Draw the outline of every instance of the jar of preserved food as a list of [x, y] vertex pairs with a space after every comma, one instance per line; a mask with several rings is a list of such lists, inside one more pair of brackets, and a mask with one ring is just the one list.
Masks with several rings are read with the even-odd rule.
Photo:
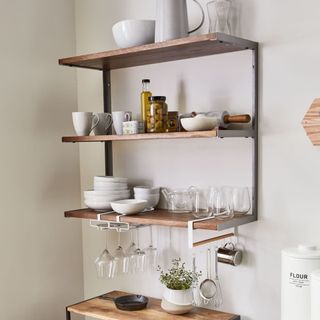
[[166, 102], [165, 104], [166, 98], [165, 96], [150, 96], [149, 99], [150, 105], [149, 110], [149, 114], [147, 114], [147, 132], [150, 133], [158, 133], [165, 132], [167, 131], [168, 115], [168, 108]]
[[168, 113], [168, 117], [167, 132], [174, 132], [178, 131], [178, 128], [179, 116], [178, 112], [174, 111], [169, 111]]

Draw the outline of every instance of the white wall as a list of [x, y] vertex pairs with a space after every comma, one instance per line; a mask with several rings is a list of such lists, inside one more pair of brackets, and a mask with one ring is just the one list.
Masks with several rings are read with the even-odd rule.
[[[318, 230], [320, 218], [317, 213], [320, 172], [316, 168], [320, 157], [319, 150], [311, 145], [300, 124], [304, 114], [314, 98], [319, 94], [318, 76], [320, 67], [318, 60], [320, 51], [318, 31], [320, 23], [317, 17], [320, 6], [319, 2], [311, 0], [306, 3], [299, 1], [251, 1], [238, 1], [242, 19], [237, 35], [261, 42], [260, 59], [260, 153], [259, 174], [260, 178], [259, 221], [240, 228], [241, 242], [246, 246], [246, 255], [243, 265], [237, 268], [221, 266], [221, 278], [224, 294], [224, 310], [240, 314], [244, 320], [280, 320], [280, 251], [283, 247], [296, 245], [301, 242], [319, 243]], [[167, 95], [170, 110], [194, 110], [216, 108], [245, 112], [249, 110], [251, 101], [250, 53], [238, 53], [122, 70], [112, 73], [112, 101], [114, 109], [129, 109], [136, 113], [139, 109], [140, 82], [142, 78], [150, 78], [152, 91], [156, 94]], [[129, 177], [132, 183], [151, 182], [159, 186], [180, 187], [191, 185], [240, 184], [250, 184], [250, 140], [225, 140], [123, 142], [114, 144], [114, 158], [115, 174]], [[76, 4], [77, 36], [77, 52], [81, 53], [108, 50], [116, 47], [112, 39], [111, 26], [119, 20], [130, 18], [154, 18], [154, 1], [140, 0], [135, 1], [123, 0], [119, 1], [77, 0]], [[123, 277], [110, 281], [96, 280], [93, 261], [104, 246], [105, 235], [91, 229], [83, 223], [83, 239], [85, 295], [89, 297], [111, 289], [121, 288], [161, 297], [161, 288], [156, 275]], [[78, 73], [78, 95], [80, 110], [102, 110], [102, 86], [100, 73], [81, 69]], [[81, 169], [82, 189], [91, 188], [93, 175], [103, 173], [103, 146], [98, 145], [81, 145]], [[174, 229], [172, 233], [172, 250], [186, 260], [191, 257], [185, 245], [186, 231]], [[157, 228], [158, 248], [168, 259], [169, 230], [165, 228]], [[194, 25], [198, 15], [196, 7], [190, 5], [190, 19]], [[199, 267], [204, 269], [202, 248], [198, 253]], [[141, 241], [144, 246], [149, 241], [145, 232]], [[207, 33], [206, 24], [200, 32]]]
[[63, 319], [65, 314], [65, 306], [81, 299], [83, 295], [81, 236], [81, 224], [76, 221], [67, 221], [63, 215], [64, 210], [79, 206], [80, 199], [79, 180], [79, 163], [77, 147], [72, 148], [61, 143], [61, 137], [65, 134], [71, 133], [71, 112], [77, 108], [76, 85], [76, 71], [58, 66], [58, 58], [74, 54], [75, 50], [74, 5], [73, 1], [57, 0], [6, 1], [0, 0], [0, 22], [1, 56], [0, 99], [1, 111], [0, 124], [1, 162], [0, 171], [1, 180], [0, 187], [1, 211], [0, 240], [1, 263], [0, 270], [0, 299], [1, 319], [12, 320]]

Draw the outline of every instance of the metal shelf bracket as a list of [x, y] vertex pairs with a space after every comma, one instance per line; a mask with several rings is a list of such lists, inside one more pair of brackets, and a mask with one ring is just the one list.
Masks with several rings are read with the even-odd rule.
[[234, 232], [232, 233], [227, 233], [218, 235], [214, 237], [196, 242], [194, 242], [194, 223], [196, 222], [205, 221], [213, 219], [215, 219], [215, 217], [206, 217], [208, 218], [204, 218], [193, 220], [188, 221], [188, 247], [192, 249], [193, 248], [213, 242], [227, 238], [233, 237], [238, 235], [238, 228], [234, 226]]

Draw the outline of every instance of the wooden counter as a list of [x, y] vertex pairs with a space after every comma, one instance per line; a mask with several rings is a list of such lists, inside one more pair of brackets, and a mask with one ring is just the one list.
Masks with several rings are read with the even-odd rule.
[[[182, 320], [190, 319], [203, 320], [213, 319], [211, 320], [240, 320], [240, 316], [227, 313], [210, 310], [202, 308], [195, 308], [189, 313], [182, 315], [171, 315], [162, 310], [160, 306], [161, 300], [153, 298], [149, 298], [149, 302], [146, 309], [138, 311], [122, 311], [117, 309], [113, 301], [104, 300], [98, 297], [75, 304], [67, 307], [67, 320], [71, 320], [71, 313], [80, 314], [80, 315], [89, 316], [93, 318], [105, 320], [120, 320], [124, 319], [129, 320]], [[128, 293], [117, 291], [113, 291], [107, 294], [111, 297], [116, 297], [129, 294]]]

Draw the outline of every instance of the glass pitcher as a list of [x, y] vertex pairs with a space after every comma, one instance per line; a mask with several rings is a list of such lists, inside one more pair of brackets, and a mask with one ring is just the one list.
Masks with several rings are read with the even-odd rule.
[[178, 189], [172, 190], [165, 188], [162, 189], [162, 193], [164, 196], [167, 203], [168, 211], [174, 213], [191, 212], [192, 205], [191, 200], [194, 188], [195, 187], [190, 187], [187, 189]]

